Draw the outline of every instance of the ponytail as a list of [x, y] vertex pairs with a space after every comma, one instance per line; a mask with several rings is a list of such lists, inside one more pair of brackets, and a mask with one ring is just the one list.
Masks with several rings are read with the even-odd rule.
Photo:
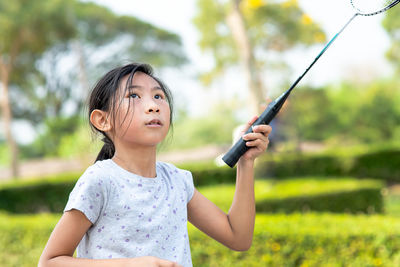
[[103, 160], [110, 159], [114, 156], [115, 150], [114, 144], [113, 143], [111, 139], [106, 136], [104, 136], [102, 140], [104, 143], [104, 144], [96, 158], [95, 162]]

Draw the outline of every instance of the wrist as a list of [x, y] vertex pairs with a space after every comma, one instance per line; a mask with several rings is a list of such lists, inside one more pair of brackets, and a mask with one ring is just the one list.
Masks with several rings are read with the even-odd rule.
[[242, 157], [241, 157], [238, 162], [238, 168], [245, 169], [253, 169], [254, 167], [254, 159], [245, 159]]

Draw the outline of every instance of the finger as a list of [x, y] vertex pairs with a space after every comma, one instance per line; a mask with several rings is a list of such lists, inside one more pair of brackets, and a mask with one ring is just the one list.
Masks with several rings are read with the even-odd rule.
[[253, 141], [259, 139], [266, 141], [268, 139], [268, 135], [266, 135], [262, 133], [249, 133], [243, 136], [243, 138], [244, 141]]
[[272, 128], [268, 125], [259, 125], [253, 127], [253, 132], [242, 136], [243, 140], [254, 140], [258, 138], [265, 140], [267, 139], [272, 130]]
[[272, 127], [268, 125], [263, 124], [259, 124], [261, 125], [253, 126], [253, 132], [256, 133], [261, 133], [266, 136], [270, 134], [272, 130]]
[[260, 151], [265, 151], [267, 149], [269, 142], [268, 138], [267, 140], [256, 139], [256, 140], [246, 142], [246, 146], [258, 149]]
[[182, 267], [181, 265], [175, 262], [170, 261], [166, 260], [160, 259], [159, 264], [162, 267]]

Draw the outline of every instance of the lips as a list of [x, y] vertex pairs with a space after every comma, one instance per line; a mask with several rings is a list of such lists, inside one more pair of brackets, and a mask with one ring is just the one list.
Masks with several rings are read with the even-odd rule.
[[157, 119], [153, 119], [153, 120], [147, 122], [146, 125], [147, 126], [161, 126], [163, 125], [161, 121]]

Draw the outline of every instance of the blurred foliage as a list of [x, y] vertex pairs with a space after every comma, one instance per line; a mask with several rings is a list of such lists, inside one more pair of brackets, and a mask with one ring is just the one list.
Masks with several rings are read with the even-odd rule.
[[[7, 58], [11, 56], [3, 50], [9, 47], [17, 50], [19, 41], [25, 50], [17, 51], [15, 66], [15, 74], [19, 76], [11, 79], [13, 112], [16, 118], [21, 118], [33, 122], [35, 126], [50, 116], [63, 116], [68, 108], [74, 107], [73, 112], [77, 113], [85, 98], [88, 90], [79, 78], [82, 74], [90, 76], [85, 78], [92, 82], [100, 75], [122, 62], [129, 60], [140, 62], [148, 62], [157, 67], [170, 66], [176, 66], [186, 62], [186, 58], [181, 49], [182, 43], [178, 35], [156, 27], [135, 17], [117, 15], [107, 8], [91, 2], [83, 2], [76, 0], [61, 1], [57, 0], [35, 1], [18, 0], [12, 2], [3, 1], [0, 7], [0, 21], [5, 21], [0, 28], [2, 43], [0, 47], [1, 54]], [[19, 67], [23, 67], [25, 71], [20, 70]], [[74, 89], [75, 86], [81, 90]]]
[[241, 267], [256, 266], [283, 266], [287, 267], [302, 266], [398, 266], [400, 262], [400, 242], [398, 228], [400, 222], [394, 218], [376, 215], [372, 216], [358, 215], [353, 216], [345, 215], [322, 214], [310, 213], [311, 214], [273, 215], [257, 215], [252, 248], [246, 252], [233, 252], [219, 244], [191, 226], [189, 232], [191, 240], [192, 257], [194, 266], [237, 266]]
[[[282, 1], [258, 1], [242, 0], [240, 4], [241, 13], [243, 14], [246, 31], [252, 49], [257, 62], [257, 68], [263, 68], [267, 64], [271, 64], [270, 59], [265, 51], [275, 51], [280, 52], [292, 48], [296, 45], [311, 45], [315, 43], [321, 43], [325, 41], [325, 35], [321, 29], [307, 14], [302, 11], [297, 2], [292, 0]], [[226, 22], [226, 18], [232, 7], [232, 1], [197, 0], [198, 12], [193, 21], [200, 33], [199, 45], [202, 50], [210, 52], [215, 62], [214, 68], [201, 76], [204, 83], [209, 83], [224, 72], [225, 70], [233, 65], [237, 65], [239, 60], [238, 56], [239, 54], [230, 30]]]
[[388, 59], [392, 62], [396, 69], [398, 74], [400, 71], [400, 22], [398, 18], [400, 17], [400, 7], [396, 7], [385, 13], [385, 17], [383, 20], [382, 24], [384, 28], [388, 33], [391, 40], [390, 42], [391, 46], [387, 52]]
[[239, 121], [234, 111], [239, 109], [240, 104], [237, 100], [225, 101], [222, 100], [215, 103], [208, 103], [210, 106], [208, 111], [204, 114], [200, 116], [190, 116], [185, 113], [181, 113], [171, 129], [169, 135], [161, 146], [161, 150], [189, 149], [211, 144], [225, 145], [232, 143], [232, 131], [239, 125]]
[[61, 117], [49, 118], [44, 121], [42, 128], [42, 132], [38, 134], [38, 136], [32, 144], [21, 147], [22, 158], [33, 158], [50, 157], [59, 156], [58, 150], [59, 150], [62, 141], [65, 136], [73, 136], [77, 130], [80, 122], [80, 118], [76, 116], [71, 117]]
[[317, 89], [304, 87], [299, 89], [291, 95], [287, 104], [275, 120], [276, 131], [286, 139], [306, 141], [320, 141], [330, 145], [341, 146], [339, 145], [378, 143], [398, 139], [400, 135], [400, 91], [396, 89], [400, 86], [398, 80], [392, 79], [390, 80], [376, 81], [368, 84], [342, 83], [340, 85]]
[[100, 140], [96, 139], [96, 135], [92, 131], [87, 123], [87, 122], [80, 121], [78, 128], [71, 134], [65, 135], [61, 138], [59, 146], [57, 150], [57, 156], [64, 158], [85, 158], [92, 157], [98, 154], [102, 146], [102, 142]]
[[[4, 114], [13, 113], [10, 118], [5, 119], [5, 133], [10, 132], [13, 118], [28, 122], [40, 133], [37, 141], [29, 148], [23, 148], [23, 154], [27, 157], [52, 156], [57, 155], [62, 137], [71, 133], [77, 128], [70, 124], [81, 111], [89, 89], [89, 83], [107, 70], [129, 60], [152, 63], [156, 67], [177, 66], [186, 62], [186, 57], [182, 51], [182, 44], [179, 36], [133, 17], [117, 15], [107, 8], [91, 2], [74, 0], [54, 0], [38, 1], [17, 0], [13, 1], [0, 1], [0, 74], [4, 88], [10, 91], [8, 101], [2, 101]], [[9, 149], [13, 154], [12, 170], [14, 177], [18, 172], [18, 149]], [[14, 147], [13, 134], [8, 134], [7, 141], [10, 147]]]
[[41, 254], [48, 239], [60, 216], [60, 215], [41, 214], [35, 215], [24, 215], [12, 216], [5, 213], [0, 213], [0, 266], [8, 267], [27, 266], [37, 266], [38, 261]]
[[0, 166], [5, 165], [9, 165], [10, 163], [10, 154], [8, 146], [3, 142], [0, 142]]

